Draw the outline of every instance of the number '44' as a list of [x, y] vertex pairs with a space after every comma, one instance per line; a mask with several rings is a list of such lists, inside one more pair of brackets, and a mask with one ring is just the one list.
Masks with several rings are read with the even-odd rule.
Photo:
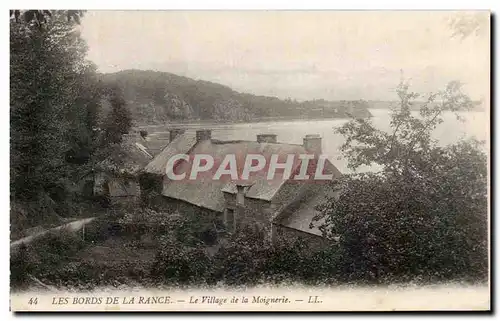
[[37, 305], [38, 301], [38, 298], [34, 297], [36, 298], [30, 298], [29, 302], [28, 303], [28, 304], [33, 305]]

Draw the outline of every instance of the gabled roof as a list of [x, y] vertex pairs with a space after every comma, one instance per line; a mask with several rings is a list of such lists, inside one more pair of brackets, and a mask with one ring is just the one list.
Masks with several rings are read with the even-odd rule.
[[111, 154], [104, 160], [97, 165], [97, 168], [101, 170], [114, 172], [125, 173], [133, 175], [138, 173], [140, 171], [151, 161], [152, 157], [144, 146], [139, 138], [129, 135], [125, 135], [121, 143], [116, 145], [111, 148]]
[[161, 139], [148, 139], [146, 143], [145, 144], [148, 150], [153, 156], [154, 157], [160, 154], [163, 149], [169, 144], [169, 140]]
[[170, 143], [169, 136], [170, 138], [169, 133], [165, 132], [155, 132], [148, 134], [145, 140], [145, 144], [144, 144], [147, 148], [148, 150], [153, 156], [154, 157], [161, 153], [161, 151]]
[[[198, 175], [196, 180], [190, 180], [172, 181], [167, 178], [164, 179], [163, 191], [162, 194], [168, 197], [182, 200], [198, 206], [221, 212], [225, 206], [224, 192], [229, 193], [236, 193], [236, 188], [234, 183], [229, 176], [222, 176], [220, 180], [213, 180], [214, 171], [205, 175]], [[206, 140], [195, 145], [190, 152], [191, 155], [200, 154], [206, 154], [210, 155], [215, 159], [216, 165], [222, 161], [226, 155], [232, 154], [236, 155], [238, 167], [242, 165], [246, 155], [251, 154], [263, 155], [268, 161], [271, 155], [276, 154], [285, 156], [291, 154], [303, 154], [307, 153], [302, 145], [298, 145], [278, 143], [261, 143], [254, 141], [233, 141], [227, 142], [211, 140]], [[264, 177], [256, 175], [249, 178], [250, 187], [246, 193], [246, 197], [258, 199], [270, 202], [286, 181], [282, 176], [284, 172], [278, 171], [273, 179], [269, 180]], [[184, 172], [188, 173], [191, 166], [191, 161], [187, 161], [179, 164], [176, 170], [179, 173]], [[328, 160], [326, 168], [330, 171], [332, 166], [337, 173], [339, 171]], [[300, 166], [300, 162], [295, 162], [291, 172], [294, 172]], [[162, 165], [167, 163], [168, 158], [163, 159]], [[165, 157], [174, 154], [174, 149]], [[182, 153], [187, 153], [185, 147]], [[165, 171], [165, 165], [161, 168]]]
[[324, 222], [324, 218], [313, 222], [313, 218], [320, 213], [314, 208], [318, 205], [322, 204], [331, 197], [335, 196], [336, 192], [328, 185], [321, 185], [311, 186], [311, 188], [305, 196], [301, 199], [291, 203], [280, 214], [280, 219], [276, 223], [280, 225], [314, 235], [322, 236], [322, 232], [319, 230], [319, 226]]
[[165, 173], [167, 163], [170, 158], [177, 154], [187, 154], [190, 150], [196, 143], [196, 137], [191, 133], [185, 133], [178, 136], [171, 142], [148, 164], [146, 166], [143, 170], [147, 173], [159, 175], [164, 175]]

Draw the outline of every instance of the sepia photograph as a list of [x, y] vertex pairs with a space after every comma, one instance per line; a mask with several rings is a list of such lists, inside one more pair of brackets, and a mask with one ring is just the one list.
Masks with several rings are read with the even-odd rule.
[[179, 10], [57, 10], [11, 9], [10, 14], [10, 120], [10, 308], [12, 312], [65, 311], [491, 311], [490, 213], [491, 11]]

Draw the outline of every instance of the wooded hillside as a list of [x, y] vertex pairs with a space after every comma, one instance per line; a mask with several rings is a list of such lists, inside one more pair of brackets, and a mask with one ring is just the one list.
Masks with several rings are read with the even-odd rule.
[[193, 79], [165, 72], [134, 70], [127, 70], [109, 74], [100, 74], [101, 80], [108, 86], [117, 86], [123, 92], [135, 123], [139, 125], [146, 124], [159, 124], [171, 121], [188, 120], [245, 121], [266, 118], [335, 118], [348, 117], [348, 112], [357, 117], [368, 117], [370, 114], [367, 108], [368, 104], [363, 101], [333, 101], [317, 100], [301, 102], [289, 99], [282, 100], [275, 97], [259, 96], [237, 92], [226, 86], [211, 82]]

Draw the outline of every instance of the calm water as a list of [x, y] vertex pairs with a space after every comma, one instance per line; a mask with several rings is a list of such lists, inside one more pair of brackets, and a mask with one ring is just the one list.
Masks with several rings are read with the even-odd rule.
[[[320, 134], [323, 139], [322, 143], [323, 153], [343, 172], [348, 172], [346, 160], [341, 158], [339, 148], [344, 141], [343, 136], [334, 133], [334, 128], [338, 127], [345, 123], [347, 119], [330, 119], [326, 120], [305, 120], [245, 123], [237, 124], [219, 124], [193, 123], [182, 125], [188, 130], [195, 130], [201, 128], [212, 128], [212, 138], [223, 140], [255, 140], [258, 133], [275, 133], [279, 142], [298, 144], [302, 144], [302, 138], [307, 134]], [[459, 114], [465, 121], [459, 121], [454, 113], [448, 112], [444, 117], [445, 121], [434, 131], [433, 136], [443, 145], [454, 143], [463, 138], [474, 137], [478, 139], [488, 141], [489, 137], [489, 115], [485, 112], [465, 112]], [[370, 109], [373, 116], [372, 121], [378, 128], [389, 131], [389, 110], [381, 109]], [[154, 137], [154, 132], [159, 134], [168, 129], [164, 126], [149, 126], [148, 130]], [[362, 170], [370, 170], [370, 168], [363, 168]]]

